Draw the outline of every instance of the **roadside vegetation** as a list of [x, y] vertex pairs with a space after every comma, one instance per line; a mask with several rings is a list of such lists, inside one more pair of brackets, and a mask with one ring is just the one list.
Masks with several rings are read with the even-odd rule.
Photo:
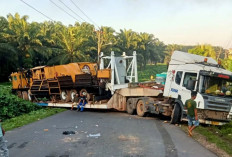
[[11, 93], [11, 85], [7, 85], [7, 83], [4, 84], [6, 85], [0, 85], [0, 119], [4, 120], [16, 117], [29, 112], [34, 111], [41, 109], [41, 107], [29, 101], [26, 101], [16, 96]]
[[43, 108], [29, 101], [26, 101], [22, 99], [11, 93], [11, 87], [10, 83], [6, 82], [8, 83], [1, 83], [0, 86], [0, 118], [3, 122], [3, 126], [7, 131], [33, 122], [47, 117], [60, 112], [64, 111], [66, 109], [52, 108]]
[[[231, 122], [225, 125], [221, 126], [206, 125], [202, 124], [195, 129], [194, 132], [193, 138], [203, 145], [203, 146], [217, 154], [219, 156], [224, 156], [228, 155], [232, 156], [232, 120]], [[187, 128], [187, 124], [186, 123], [182, 123], [181, 128], [188, 134]]]
[[221, 126], [198, 126], [200, 127], [196, 128], [196, 132], [201, 134], [202, 135], [206, 137], [206, 140], [212, 143], [214, 143], [220, 148], [232, 156], [232, 120], [231, 122], [225, 125]]
[[29, 17], [26, 15], [20, 15], [17, 13], [13, 15], [8, 13], [7, 17], [0, 16], [0, 82], [7, 81], [9, 75], [14, 72], [22, 68], [27, 69], [37, 66], [46, 65], [52, 65], [67, 64], [71, 62], [97, 62], [97, 53], [102, 52], [106, 55], [110, 55], [110, 51], [114, 51], [116, 55], [121, 55], [123, 51], [128, 55], [132, 55], [135, 50], [137, 53], [137, 62], [139, 71], [148, 69], [146, 64], [168, 63], [172, 54], [176, 50], [182, 51], [214, 58], [215, 59], [221, 59], [225, 68], [232, 70], [232, 59], [229, 51], [220, 47], [206, 44], [202, 45], [191, 45], [187, 46], [174, 44], [165, 45], [156, 35], [144, 32], [137, 32], [130, 29], [120, 29], [119, 31], [115, 31], [112, 27], [102, 26], [100, 28], [96, 28], [91, 24], [85, 22], [83, 23], [76, 22], [67, 26], [58, 21], [28, 22]]
[[3, 122], [3, 126], [6, 131], [12, 130], [12, 129], [20, 127], [25, 125], [42, 119], [53, 115], [58, 113], [61, 112], [65, 111], [67, 109], [61, 108], [44, 108], [34, 111], [32, 111], [26, 114], [21, 115], [10, 119], [8, 119]]
[[151, 76], [153, 76], [155, 79], [156, 74], [159, 74], [163, 72], [167, 72], [167, 65], [163, 64], [159, 64], [155, 65], [146, 65], [146, 69], [143, 70], [139, 70], [138, 73], [138, 78], [139, 82], [149, 81]]

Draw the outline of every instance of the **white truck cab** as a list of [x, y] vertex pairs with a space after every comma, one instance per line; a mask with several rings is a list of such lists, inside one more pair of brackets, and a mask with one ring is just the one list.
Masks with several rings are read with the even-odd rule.
[[172, 56], [169, 64], [165, 86], [164, 93], [163, 95], [170, 98], [174, 98], [176, 109], [181, 111], [175, 112], [182, 115], [182, 119], [186, 114], [184, 107], [185, 101], [191, 98], [191, 91], [197, 91], [197, 96], [195, 100], [197, 104], [198, 112], [198, 116], [201, 123], [212, 124], [217, 124], [225, 122], [232, 118], [232, 72], [226, 70], [219, 65], [213, 58], [207, 57], [191, 54], [184, 52], [179, 51], [175, 51]]

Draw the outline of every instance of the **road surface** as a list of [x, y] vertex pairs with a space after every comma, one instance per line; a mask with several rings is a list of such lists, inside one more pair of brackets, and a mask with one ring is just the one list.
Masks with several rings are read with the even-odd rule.
[[[153, 117], [148, 117], [142, 118], [124, 113], [118, 112], [107, 112], [87, 111], [82, 113], [74, 111], [66, 111], [14, 130], [7, 132], [6, 137], [11, 157], [166, 157], [208, 157], [214, 157], [216, 155], [206, 149], [198, 143], [189, 137], [177, 126], [164, 123], [160, 120]], [[63, 131], [75, 131], [75, 134], [69, 135], [62, 135]]]

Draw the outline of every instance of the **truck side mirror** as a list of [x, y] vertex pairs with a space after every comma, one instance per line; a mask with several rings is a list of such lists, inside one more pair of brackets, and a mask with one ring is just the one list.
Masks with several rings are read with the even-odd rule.
[[195, 84], [196, 81], [194, 80], [188, 80], [187, 84], [186, 89], [190, 90], [194, 90]]

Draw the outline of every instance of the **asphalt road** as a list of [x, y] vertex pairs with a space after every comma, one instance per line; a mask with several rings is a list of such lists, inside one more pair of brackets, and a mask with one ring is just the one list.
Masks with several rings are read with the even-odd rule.
[[[149, 117], [141, 118], [136, 116], [132, 116], [125, 113], [115, 112], [107, 112], [87, 111], [82, 113], [74, 111], [66, 111], [14, 130], [6, 132], [6, 137], [11, 157], [166, 157], [164, 156], [171, 157], [212, 157], [216, 155], [206, 149], [188, 136], [177, 126], [164, 123], [160, 120], [153, 117]], [[75, 134], [69, 135], [62, 135], [63, 131], [75, 131]]]

